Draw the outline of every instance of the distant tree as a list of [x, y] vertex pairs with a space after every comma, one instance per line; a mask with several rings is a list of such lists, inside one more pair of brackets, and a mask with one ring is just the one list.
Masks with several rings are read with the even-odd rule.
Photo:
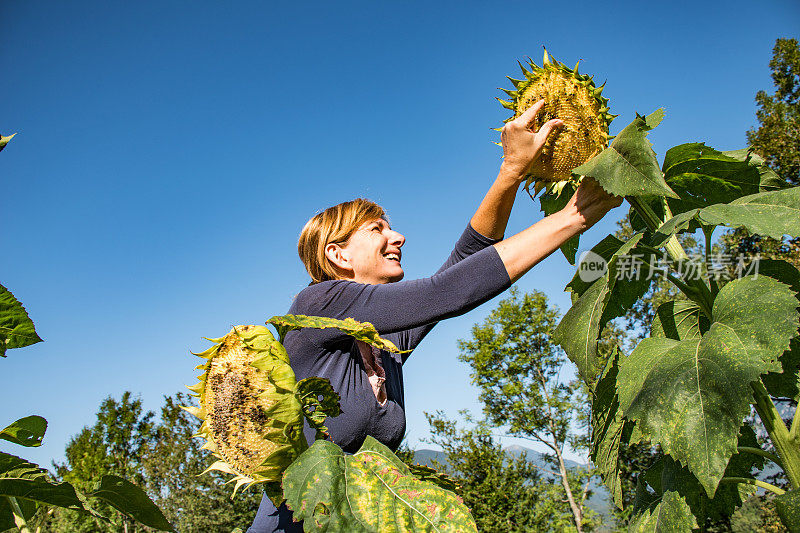
[[[564, 492], [553, 480], [557, 473], [545, 476], [540, 467], [528, 460], [525, 456], [515, 457], [503, 450], [501, 444], [493, 438], [490, 426], [480, 422], [469, 429], [458, 428], [455, 421], [449, 419], [440, 412], [426, 415], [431, 428], [431, 437], [428, 441], [442, 448], [447, 457], [447, 464], [437, 463], [435, 467], [448, 473], [458, 485], [458, 492], [471, 512], [481, 533], [525, 533], [534, 531], [544, 533], [553, 532], [574, 531], [574, 523], [571, 511], [564, 503]], [[584, 516], [585, 525], [591, 526], [593, 518], [591, 512]], [[580, 483], [580, 479], [571, 477], [571, 481], [576, 484]], [[471, 421], [466, 413], [462, 411], [461, 415]]]
[[[244, 529], [252, 522], [261, 499], [261, 491], [257, 488], [243, 491], [231, 498], [232, 488], [218, 472], [200, 475], [214, 461], [209, 451], [201, 449], [201, 440], [192, 438], [199, 428], [199, 421], [179, 407], [191, 404], [191, 398], [183, 393], [166, 397], [158, 421], [152, 411], [143, 411], [141, 401], [125, 391], [119, 401], [109, 397], [100, 405], [95, 426], [85, 428], [68, 443], [65, 453], [67, 462], [54, 465], [57, 477], [69, 481], [81, 489], [88, 490], [105, 474], [123, 475], [145, 489], [167, 518], [182, 533], [229, 531], [237, 527]], [[43, 519], [42, 530], [60, 533], [109, 532], [143, 532], [152, 530], [129, 521], [111, 509], [102, 510], [113, 515], [119, 525], [104, 524], [72, 511], [58, 509]]]
[[508, 428], [508, 434], [543, 444], [553, 461], [562, 490], [562, 497], [566, 500], [576, 528], [580, 533], [584, 528], [585, 503], [589, 493], [588, 478], [582, 488], [570, 483], [572, 475], [565, 465], [564, 451], [567, 444], [580, 448], [588, 444], [584, 434], [575, 439], [572, 429], [586, 413], [588, 402], [586, 391], [577, 381], [570, 382], [561, 374], [567, 356], [551, 339], [559, 319], [559, 311], [549, 305], [546, 295], [537, 291], [521, 295], [517, 289], [511, 289], [509, 297], [501, 301], [484, 322], [473, 326], [470, 340], [459, 341], [460, 359], [470, 364], [472, 380], [478, 386], [485, 416], [491, 425]]
[[756, 129], [750, 129], [747, 133], [747, 140], [754, 150], [766, 160], [767, 164], [785, 180], [794, 185], [800, 185], [800, 49], [797, 39], [778, 38], [773, 49], [773, 56], [769, 64], [772, 79], [775, 86], [775, 93], [770, 95], [765, 91], [759, 91], [755, 98], [758, 108], [756, 116], [760, 126]]
[[[97, 413], [97, 420], [94, 426], [85, 428], [69, 441], [65, 451], [66, 463], [53, 463], [58, 478], [69, 482], [83, 492], [89, 492], [104, 474], [113, 474], [122, 476], [142, 487], [146, 486], [143, 470], [143, 461], [154, 433], [153, 412], [144, 412], [140, 398], [133, 398], [131, 392], [125, 392], [119, 401], [109, 397], [102, 402]], [[47, 524], [43, 529], [50, 531], [78, 533], [101, 532], [117, 533], [121, 529], [127, 533], [151, 531], [145, 527], [132, 521], [105, 504], [99, 511], [113, 519], [118, 525], [107, 524], [96, 520], [87, 515], [59, 508], [48, 517]]]
[[746, 501], [733, 515], [730, 522], [730, 529], [724, 531], [733, 533], [750, 533], [754, 532], [765, 533], [788, 533], [788, 531], [781, 521], [777, 513], [771, 493], [765, 495], [755, 496]]

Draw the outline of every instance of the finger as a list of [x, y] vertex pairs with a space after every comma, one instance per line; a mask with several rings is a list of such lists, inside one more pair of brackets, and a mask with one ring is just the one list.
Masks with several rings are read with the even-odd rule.
[[544, 124], [540, 129], [538, 133], [544, 136], [545, 140], [551, 134], [554, 129], [563, 127], [565, 125], [561, 119], [552, 119]]
[[537, 114], [541, 110], [545, 103], [545, 99], [541, 99], [535, 103], [518, 117], [514, 120], [529, 129], [534, 122]]

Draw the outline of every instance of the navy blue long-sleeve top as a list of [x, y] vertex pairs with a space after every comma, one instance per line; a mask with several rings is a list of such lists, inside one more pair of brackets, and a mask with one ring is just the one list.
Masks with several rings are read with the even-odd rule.
[[[297, 295], [288, 313], [344, 319], [349, 317], [359, 321], [372, 323], [381, 336], [390, 340], [402, 350], [413, 350], [438, 321], [465, 313], [508, 288], [511, 283], [504, 265], [492, 244], [498, 241], [482, 236], [469, 225], [447, 260], [437, 273], [428, 278], [374, 285], [345, 280], [331, 280], [310, 285]], [[380, 360], [385, 371], [386, 402], [382, 405], [377, 400], [355, 340], [338, 330], [305, 328], [287, 333], [284, 344], [298, 380], [313, 376], [326, 377], [341, 397], [342, 415], [326, 420], [332, 440], [347, 452], [354, 453], [358, 449], [369, 434], [395, 451], [404, 436], [406, 424], [402, 366], [409, 354], [395, 354], [381, 350]], [[311, 444], [314, 439], [314, 430], [306, 426], [306, 436]]]

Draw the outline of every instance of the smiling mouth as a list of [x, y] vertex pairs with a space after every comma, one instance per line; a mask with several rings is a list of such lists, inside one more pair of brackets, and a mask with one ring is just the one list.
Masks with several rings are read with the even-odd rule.
[[395, 253], [389, 253], [383, 256], [389, 260], [394, 261], [400, 263], [400, 255]]

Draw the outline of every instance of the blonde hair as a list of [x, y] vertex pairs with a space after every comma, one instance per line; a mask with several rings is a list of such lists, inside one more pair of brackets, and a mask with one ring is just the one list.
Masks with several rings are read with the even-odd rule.
[[311, 277], [313, 283], [337, 279], [337, 273], [334, 266], [325, 254], [325, 247], [330, 243], [344, 244], [361, 225], [368, 221], [380, 218], [385, 218], [385, 213], [382, 207], [364, 198], [358, 198], [351, 201], [341, 203], [325, 210], [311, 218], [302, 229], [298, 243], [298, 251], [300, 258]]

